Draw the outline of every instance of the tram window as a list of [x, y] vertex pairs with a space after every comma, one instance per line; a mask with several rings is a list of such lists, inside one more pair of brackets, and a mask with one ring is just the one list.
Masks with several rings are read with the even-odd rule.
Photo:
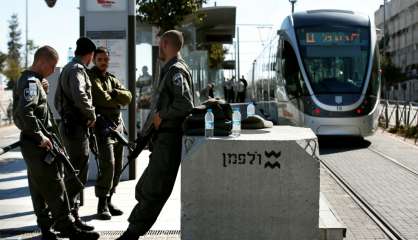
[[299, 66], [296, 55], [292, 47], [289, 42], [285, 41], [284, 42], [284, 49], [282, 55], [282, 60], [283, 74], [285, 81], [286, 88], [289, 95], [289, 97], [296, 97], [300, 95], [300, 89], [301, 91], [300, 82], [303, 81], [303, 80], [301, 75]]
[[327, 27], [304, 27], [297, 30], [299, 47], [306, 71], [311, 85], [314, 92], [318, 94], [341, 93], [359, 93], [362, 91], [366, 74], [370, 45], [370, 36], [369, 29], [364, 27], [351, 27], [329, 26]]

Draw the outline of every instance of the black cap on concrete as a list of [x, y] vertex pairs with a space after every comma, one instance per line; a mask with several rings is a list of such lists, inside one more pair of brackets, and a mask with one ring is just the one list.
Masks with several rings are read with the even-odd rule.
[[80, 56], [82, 56], [90, 53], [95, 51], [96, 50], [96, 46], [92, 40], [86, 37], [81, 37], [77, 40], [76, 44], [77, 46], [75, 51], [75, 55]]

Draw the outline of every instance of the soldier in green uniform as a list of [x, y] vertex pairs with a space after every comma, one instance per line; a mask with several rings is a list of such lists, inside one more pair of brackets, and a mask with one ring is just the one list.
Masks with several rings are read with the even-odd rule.
[[[74, 168], [80, 171], [79, 177], [83, 184], [87, 182], [89, 151], [88, 128], [94, 128], [96, 118], [94, 108], [92, 104], [91, 85], [87, 72], [87, 67], [92, 61], [96, 45], [89, 39], [81, 36], [76, 43], [75, 58], [63, 68], [57, 86], [54, 102], [56, 109], [61, 117], [60, 128], [63, 138], [64, 144]], [[77, 226], [86, 230], [92, 230], [95, 228], [81, 221], [78, 213], [79, 205], [79, 197], [80, 193], [73, 182], [66, 182], [66, 186], [70, 203], [71, 210]]]
[[94, 61], [95, 66], [89, 71], [89, 74], [92, 85], [93, 104], [96, 112], [96, 127], [95, 127], [97, 139], [99, 155], [99, 166], [100, 170], [95, 187], [95, 193], [99, 200], [97, 210], [98, 218], [104, 220], [109, 220], [113, 216], [118, 216], [124, 213], [114, 205], [111, 201], [112, 196], [115, 192], [117, 186], [119, 182], [122, 165], [123, 146], [107, 128], [111, 128], [121, 133], [123, 132], [123, 125], [121, 117], [121, 107], [127, 105], [131, 102], [132, 96], [130, 91], [126, 89], [116, 77], [107, 71], [109, 64], [109, 52], [105, 47], [100, 47], [95, 50]]
[[[47, 96], [41, 81], [46, 77], [53, 73], [58, 59], [58, 53], [51, 47], [45, 46], [40, 48], [35, 52], [33, 65], [27, 70], [23, 72], [20, 78], [17, 82], [13, 93], [14, 101], [13, 111], [16, 125], [21, 131], [20, 137], [22, 154], [27, 166], [29, 187], [31, 195], [34, 211], [37, 217], [37, 221], [42, 233], [42, 239], [57, 239], [56, 235], [50, 230], [53, 223], [54, 229], [73, 239], [98, 239], [99, 235], [95, 232], [89, 232], [82, 230], [75, 226], [74, 219], [70, 213], [68, 198], [61, 173], [62, 167], [61, 163], [53, 161], [50, 165], [43, 161], [48, 152], [52, 147], [52, 140], [47, 137], [42, 133], [39, 121], [46, 127], [48, 131], [54, 131], [52, 115], [48, 110]], [[51, 211], [52, 217], [48, 216]]]
[[[147, 119], [153, 121], [153, 126], [156, 130], [152, 140], [152, 152], [150, 156], [149, 164], [137, 184], [135, 196], [138, 202], [132, 211], [129, 219], [129, 226], [122, 236], [117, 239], [122, 240], [130, 240], [137, 239], [144, 234], [152, 227], [165, 203], [171, 194], [175, 181], [181, 160], [182, 138], [182, 123], [193, 107], [192, 79], [187, 65], [181, 57], [179, 52], [183, 44], [183, 37], [181, 32], [173, 30], [169, 30], [163, 34], [160, 41], [159, 52], [159, 58], [164, 62], [164, 66], [161, 72], [159, 81], [153, 91], [152, 105], [157, 108], [150, 111], [156, 113]], [[144, 126], [149, 126], [146, 122]]]

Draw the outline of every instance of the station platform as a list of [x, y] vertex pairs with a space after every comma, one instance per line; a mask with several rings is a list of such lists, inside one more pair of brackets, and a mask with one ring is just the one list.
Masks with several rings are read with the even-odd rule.
[[329, 239], [338, 240], [343, 240], [346, 236], [347, 228], [338, 216], [336, 212], [334, 211], [323, 193], [320, 193], [319, 210], [319, 228], [320, 240], [331, 240]]
[[[34, 215], [27, 183], [26, 171], [26, 167], [18, 148], [17, 149], [0, 156], [0, 239], [40, 239], [40, 235], [36, 226], [36, 219]], [[127, 219], [131, 210], [136, 203], [134, 192], [137, 180], [121, 181], [117, 192], [114, 197], [115, 202], [123, 210], [125, 214], [118, 217], [114, 217], [109, 221], [103, 221], [95, 219], [95, 215], [97, 206], [97, 199], [94, 195], [94, 183], [91, 181], [85, 191], [85, 204], [81, 209], [80, 213], [84, 220], [95, 226], [97, 231], [101, 233], [101, 239], [115, 239], [126, 229], [128, 224]], [[181, 213], [180, 190], [180, 177], [180, 171], [172, 194], [156, 223], [148, 234], [140, 239], [176, 240], [180, 240], [180, 234], [181, 224], [180, 219]], [[322, 194], [320, 196], [320, 206], [319, 225], [321, 240], [340, 240], [344, 234], [345, 230], [342, 224]], [[145, 151], [139, 157], [137, 166], [138, 176], [142, 173], [148, 163], [148, 158], [149, 152]]]

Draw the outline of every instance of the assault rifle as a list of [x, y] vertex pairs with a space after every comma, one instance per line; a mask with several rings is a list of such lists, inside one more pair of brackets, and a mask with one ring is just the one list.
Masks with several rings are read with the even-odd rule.
[[105, 126], [104, 127], [103, 131], [107, 132], [117, 139], [120, 143], [128, 148], [129, 152], [127, 157], [128, 161], [123, 167], [119, 174], [123, 174], [122, 173], [132, 161], [136, 159], [139, 155], [146, 147], [150, 140], [154, 132], [154, 128], [152, 124], [148, 126], [147, 131], [143, 131], [137, 134], [137, 139], [132, 143], [125, 138], [122, 133], [116, 130], [118, 126], [111, 121], [104, 117], [106, 116], [98, 115], [97, 119], [98, 122], [102, 122], [101, 126]]
[[1, 155], [15, 148], [20, 146], [20, 141], [18, 141], [14, 143], [2, 148], [0, 148], [0, 155]]
[[102, 175], [101, 174], [100, 166], [99, 161], [99, 153], [98, 149], [97, 138], [93, 128], [89, 128], [88, 130], [89, 146], [89, 147], [91, 151], [95, 157], [96, 165], [98, 173], [98, 176]]
[[76, 192], [80, 192], [84, 189], [84, 185], [78, 177], [78, 172], [73, 166], [70, 161], [69, 157], [59, 137], [53, 132], [48, 131], [42, 122], [38, 118], [37, 120], [38, 124], [42, 133], [50, 140], [52, 144], [52, 148], [48, 152], [43, 161], [50, 165], [56, 161], [61, 162], [66, 170], [67, 175], [65, 180], [74, 181], [76, 190]]

